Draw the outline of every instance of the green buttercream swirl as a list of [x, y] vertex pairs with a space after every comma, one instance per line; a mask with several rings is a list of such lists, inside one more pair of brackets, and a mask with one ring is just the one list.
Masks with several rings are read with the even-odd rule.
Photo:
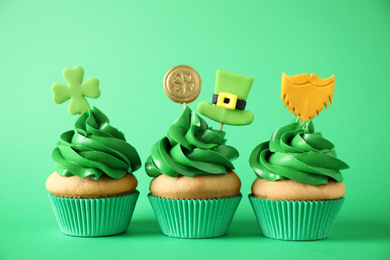
[[302, 124], [298, 118], [287, 125], [277, 129], [272, 136], [270, 141], [259, 144], [252, 152], [249, 161], [251, 166], [258, 177], [273, 181], [284, 179], [290, 179], [312, 185], [316, 185], [327, 184], [330, 179], [339, 182], [343, 180], [340, 170], [350, 168], [347, 164], [336, 158], [336, 154], [333, 143], [322, 137], [320, 132], [314, 132], [314, 127], [313, 123], [310, 119]]
[[231, 161], [235, 159], [239, 156], [238, 152], [235, 148], [225, 145], [226, 141], [224, 131], [214, 130], [208, 126], [206, 122], [187, 106], [180, 117], [170, 127], [167, 136], [163, 138], [152, 147], [151, 154], [147, 160], [145, 166], [147, 174], [152, 177], [160, 176], [163, 173], [169, 176], [174, 177], [181, 175], [192, 177], [197, 175], [226, 174], [228, 169], [235, 169]]
[[133, 172], [140, 168], [141, 164], [140, 158], [135, 148], [125, 141], [124, 134], [109, 124], [109, 119], [98, 108], [93, 108], [82, 114], [75, 123], [75, 130], [71, 130], [63, 133], [52, 154], [53, 159], [56, 163], [55, 169], [57, 173], [63, 176], [68, 176], [75, 175], [81, 177], [90, 177], [96, 181], [104, 174], [112, 178], [121, 178], [127, 173]]

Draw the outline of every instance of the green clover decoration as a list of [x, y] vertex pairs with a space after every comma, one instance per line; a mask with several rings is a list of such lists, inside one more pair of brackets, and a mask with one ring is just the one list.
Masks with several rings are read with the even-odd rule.
[[57, 104], [61, 104], [70, 99], [70, 103], [68, 109], [70, 114], [74, 115], [83, 113], [87, 111], [90, 106], [85, 97], [93, 98], [97, 98], [100, 96], [101, 92], [99, 88], [99, 83], [98, 79], [93, 77], [83, 82], [84, 74], [84, 70], [81, 66], [77, 66], [73, 68], [65, 68], [63, 71], [63, 76], [66, 81], [69, 84], [67, 85], [60, 83], [55, 83], [51, 86], [51, 90], [53, 93], [53, 101]]

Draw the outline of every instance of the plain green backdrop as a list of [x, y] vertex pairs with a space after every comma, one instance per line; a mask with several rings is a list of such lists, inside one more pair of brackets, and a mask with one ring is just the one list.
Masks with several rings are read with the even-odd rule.
[[[389, 136], [390, 2], [382, 0], [362, 1], [182, 1], [22, 1], [0, 0], [0, 153], [0, 259], [212, 259], [358, 259], [390, 259], [390, 207]], [[181, 113], [183, 106], [170, 101], [163, 92], [162, 79], [167, 69], [179, 64], [187, 64], [198, 70], [203, 82], [201, 95], [190, 107], [195, 108], [200, 101], [210, 101], [214, 90], [215, 72], [219, 69], [254, 77], [255, 81], [248, 99], [247, 109], [255, 114], [255, 121], [247, 127], [225, 126], [229, 143], [239, 150], [240, 156], [235, 162], [236, 170], [242, 181], [243, 198], [227, 235], [217, 239], [189, 240], [169, 238], [162, 235], [146, 196], [150, 179], [142, 168], [136, 172], [141, 193], [128, 232], [118, 236], [102, 238], [76, 238], [63, 235], [59, 230], [47, 196], [45, 180], [54, 170], [51, 153], [61, 133], [72, 128], [76, 118], [67, 112], [67, 104], [59, 105], [53, 104], [50, 86], [55, 82], [65, 83], [61, 73], [64, 68], [79, 65], [85, 68], [85, 78], [96, 77], [100, 80], [101, 98], [88, 101], [106, 113], [114, 126], [123, 131], [129, 143], [136, 147], [143, 161], [149, 156], [151, 146], [164, 135], [171, 124]], [[347, 189], [346, 200], [330, 237], [322, 241], [306, 242], [288, 242], [269, 239], [262, 236], [247, 197], [255, 176], [248, 163], [249, 153], [259, 143], [269, 139], [275, 129], [293, 119], [280, 101], [281, 72], [291, 75], [302, 73], [315, 73], [324, 78], [335, 74], [336, 84], [333, 104], [314, 120], [316, 129], [335, 144], [339, 157], [351, 166], [343, 172]], [[217, 128], [217, 123], [207, 120], [210, 125]]]

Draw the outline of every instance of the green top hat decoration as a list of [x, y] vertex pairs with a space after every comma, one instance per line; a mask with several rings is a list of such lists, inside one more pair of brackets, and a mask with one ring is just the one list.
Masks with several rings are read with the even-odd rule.
[[70, 99], [70, 103], [68, 109], [70, 114], [74, 115], [78, 114], [82, 114], [88, 110], [90, 106], [85, 97], [93, 98], [97, 98], [100, 96], [101, 92], [99, 88], [99, 83], [98, 79], [93, 77], [83, 82], [84, 74], [84, 70], [81, 66], [77, 66], [73, 68], [65, 68], [63, 71], [63, 76], [66, 81], [69, 84], [67, 85], [60, 83], [54, 83], [51, 87], [53, 94], [53, 101], [57, 104], [61, 104]]
[[247, 98], [253, 83], [254, 78], [241, 75], [220, 70], [217, 69], [215, 91], [212, 103], [209, 103], [204, 101], [198, 104], [197, 110], [203, 115], [213, 120], [221, 123], [221, 129], [223, 124], [234, 125], [248, 125], [253, 121], [254, 117], [253, 113], [251, 111], [245, 110]]

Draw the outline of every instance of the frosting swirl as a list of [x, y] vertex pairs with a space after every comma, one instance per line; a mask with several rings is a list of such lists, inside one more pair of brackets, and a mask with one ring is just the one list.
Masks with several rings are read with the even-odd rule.
[[75, 123], [75, 130], [71, 130], [61, 134], [57, 147], [53, 150], [52, 157], [56, 164], [55, 169], [57, 173], [63, 176], [67, 176], [75, 175], [79, 177], [90, 177], [96, 181], [104, 174], [112, 178], [122, 178], [126, 173], [130, 173], [140, 168], [141, 164], [140, 158], [135, 148], [125, 141], [124, 134], [109, 124], [109, 120], [104, 113], [94, 107], [81, 115]]
[[238, 152], [235, 148], [225, 145], [226, 141], [224, 131], [214, 130], [208, 126], [206, 122], [187, 106], [180, 117], [170, 127], [167, 136], [163, 138], [152, 147], [151, 154], [148, 158], [145, 165], [146, 173], [151, 177], [155, 177], [164, 174], [173, 177], [184, 175], [190, 177], [194, 177], [197, 175], [226, 174], [228, 169], [235, 169], [231, 161], [235, 159], [239, 156]]
[[273, 181], [284, 179], [290, 179], [312, 185], [316, 185], [327, 184], [329, 180], [340, 182], [344, 179], [339, 170], [350, 168], [347, 164], [336, 158], [336, 153], [333, 144], [322, 136], [320, 132], [314, 132], [314, 127], [313, 123], [309, 118], [303, 125], [298, 118], [287, 125], [277, 129], [272, 136], [270, 141], [259, 144], [252, 152], [249, 161], [250, 165], [253, 169], [258, 177]]

